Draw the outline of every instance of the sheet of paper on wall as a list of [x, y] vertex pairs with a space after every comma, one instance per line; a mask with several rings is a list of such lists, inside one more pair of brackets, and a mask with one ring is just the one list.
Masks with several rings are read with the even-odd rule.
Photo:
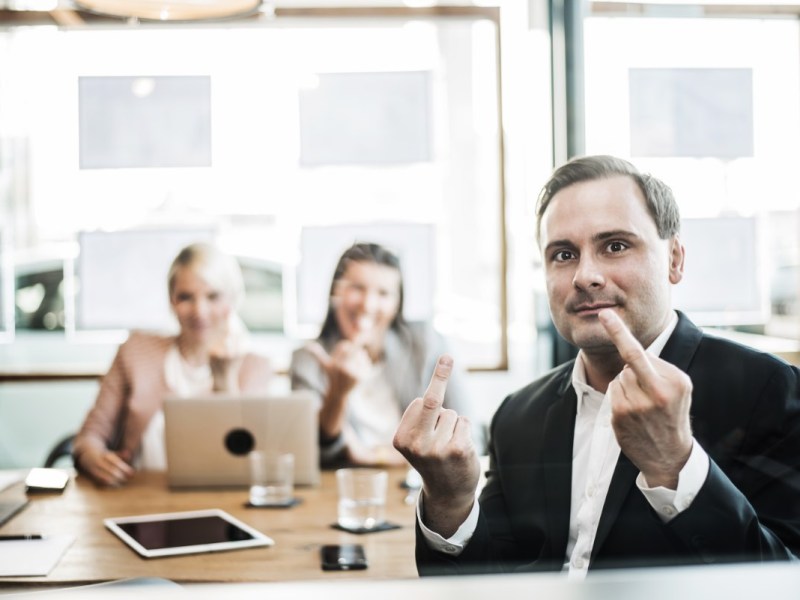
[[11, 577], [46, 576], [57, 564], [75, 538], [69, 535], [44, 535], [42, 539], [24, 540], [3, 540], [0, 536], [0, 577]]

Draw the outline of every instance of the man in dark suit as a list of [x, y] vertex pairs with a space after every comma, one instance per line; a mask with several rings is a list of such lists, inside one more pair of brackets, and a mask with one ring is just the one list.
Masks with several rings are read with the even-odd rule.
[[478, 502], [474, 502], [480, 469], [465, 418], [440, 407], [452, 360], [442, 356], [426, 394], [408, 407], [395, 437], [395, 445], [421, 474], [424, 484], [418, 507], [417, 562], [420, 573], [564, 570], [577, 578], [596, 568], [796, 559], [800, 551], [800, 371], [779, 359], [703, 333], [671, 306], [670, 291], [683, 277], [685, 251], [679, 240], [679, 213], [670, 188], [623, 160], [599, 155], [574, 160], [556, 170], [539, 197], [537, 224], [551, 314], [561, 335], [580, 349], [578, 357], [504, 399], [491, 423], [489, 472]]

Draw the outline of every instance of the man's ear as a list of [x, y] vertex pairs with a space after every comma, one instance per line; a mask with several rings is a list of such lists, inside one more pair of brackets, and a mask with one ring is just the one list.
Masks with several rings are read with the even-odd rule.
[[682, 279], [684, 270], [685, 250], [684, 246], [681, 243], [679, 236], [675, 234], [670, 241], [670, 256], [669, 279], [672, 284], [678, 284]]

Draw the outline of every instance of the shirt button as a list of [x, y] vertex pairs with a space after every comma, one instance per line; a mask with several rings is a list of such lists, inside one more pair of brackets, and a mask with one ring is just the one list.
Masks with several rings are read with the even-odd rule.
[[597, 488], [593, 485], [589, 485], [587, 488], [586, 493], [587, 497], [591, 498], [595, 495], [596, 489]]
[[676, 509], [672, 506], [666, 505], [668, 506], [664, 506], [662, 510], [663, 514], [670, 517], [676, 514]]
[[573, 562], [573, 566], [577, 569], [583, 569], [584, 567], [584, 563], [583, 559], [578, 557]]
[[446, 553], [453, 553], [457, 551], [457, 549], [455, 546], [451, 545], [447, 545], [444, 549]]

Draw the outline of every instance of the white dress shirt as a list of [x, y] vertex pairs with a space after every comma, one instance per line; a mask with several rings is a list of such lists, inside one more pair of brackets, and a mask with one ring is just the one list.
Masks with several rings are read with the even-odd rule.
[[[571, 578], [582, 578], [586, 575], [602, 510], [620, 451], [611, 423], [611, 405], [608, 397], [587, 385], [582, 352], [579, 352], [572, 373], [572, 384], [576, 392], [578, 402], [573, 444], [573, 461], [569, 532], [564, 568]], [[695, 496], [705, 481], [709, 466], [708, 456], [695, 440], [689, 460], [680, 472], [677, 490], [662, 487], [649, 488], [641, 472], [636, 479], [637, 487], [665, 523], [690, 506]], [[417, 516], [423, 534], [430, 548], [456, 556], [461, 553], [473, 534], [478, 522], [479, 503], [475, 502], [470, 514], [454, 535], [446, 539], [425, 527], [422, 521], [422, 494], [417, 506]], [[678, 322], [677, 314], [673, 312], [672, 317], [666, 328], [646, 350], [656, 356], [660, 354]]]

